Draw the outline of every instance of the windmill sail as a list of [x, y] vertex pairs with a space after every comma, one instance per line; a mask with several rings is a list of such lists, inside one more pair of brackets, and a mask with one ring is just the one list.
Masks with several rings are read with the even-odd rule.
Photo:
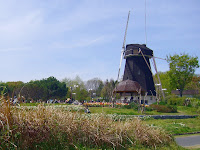
[[122, 60], [124, 55], [125, 49], [125, 45], [127, 32], [129, 19], [130, 13], [130, 12], [129, 10], [128, 17], [126, 27], [125, 32], [123, 44], [121, 54], [120, 61], [118, 74], [117, 81], [119, 81], [120, 72], [121, 68]]

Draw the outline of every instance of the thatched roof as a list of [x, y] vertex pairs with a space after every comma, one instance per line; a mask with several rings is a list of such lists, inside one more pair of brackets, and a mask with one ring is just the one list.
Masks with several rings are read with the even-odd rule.
[[115, 88], [113, 92], [118, 93], [132, 93], [136, 92], [134, 93], [139, 93], [139, 92], [141, 88], [141, 93], [143, 94], [147, 91], [143, 89], [138, 82], [130, 80], [125, 80], [121, 82], [115, 87]]

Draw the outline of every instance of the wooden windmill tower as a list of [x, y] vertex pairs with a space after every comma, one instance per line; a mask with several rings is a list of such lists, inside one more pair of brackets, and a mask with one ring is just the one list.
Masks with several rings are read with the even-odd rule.
[[150, 64], [149, 59], [153, 57], [153, 51], [144, 45], [136, 44], [128, 44], [130, 45], [126, 45], [126, 49], [124, 53], [124, 57], [126, 60], [125, 68], [123, 77], [123, 81], [128, 79], [131, 80], [136, 81], [147, 91], [147, 95], [154, 96], [156, 96], [156, 93], [153, 79]]
[[[146, 92], [146, 96], [150, 97], [147, 99], [152, 100], [153, 96], [155, 99], [156, 93], [155, 86], [152, 74], [150, 62], [151, 61], [149, 61], [152, 57], [153, 59], [154, 66], [157, 74], [158, 75], [157, 70], [153, 53], [153, 51], [144, 44], [129, 44], [125, 46], [126, 38], [127, 31], [130, 13], [130, 11], [129, 10], [126, 28], [125, 33], [124, 40], [122, 48], [120, 63], [117, 80], [119, 81], [120, 72], [122, 60], [123, 58], [126, 59], [125, 68], [124, 70], [123, 81], [128, 80], [130, 80], [138, 82], [142, 88], [144, 88]], [[160, 88], [158, 89], [162, 90], [161, 81], [160, 83], [159, 75], [158, 77], [159, 81], [158, 80], [157, 85], [160, 85]], [[164, 98], [164, 93], [163, 96]]]

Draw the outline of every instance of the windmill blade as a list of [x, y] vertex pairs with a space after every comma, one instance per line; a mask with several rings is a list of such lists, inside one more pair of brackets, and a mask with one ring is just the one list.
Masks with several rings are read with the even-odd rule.
[[120, 61], [118, 74], [117, 81], [119, 80], [120, 73], [122, 61], [124, 54], [124, 48], [122, 48]]
[[127, 32], [129, 19], [130, 13], [130, 12], [129, 10], [128, 17], [126, 27], [125, 32], [123, 44], [121, 54], [120, 62], [118, 74], [117, 81], [119, 81], [120, 72], [121, 68], [122, 60], [124, 55], [125, 49], [125, 45]]
[[153, 64], [157, 75], [160, 86], [160, 89], [163, 97], [165, 100], [165, 95], [162, 89], [162, 86], [161, 81], [159, 76], [159, 72], [157, 71], [156, 60], [155, 62], [155, 57], [153, 55]]

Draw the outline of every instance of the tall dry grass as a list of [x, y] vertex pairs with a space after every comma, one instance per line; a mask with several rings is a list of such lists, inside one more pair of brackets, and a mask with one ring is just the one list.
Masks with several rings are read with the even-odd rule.
[[10, 107], [9, 103], [4, 100], [1, 103], [0, 114], [1, 112], [0, 121], [0, 145], [2, 149], [16, 148], [25, 149], [42, 149], [46, 148], [69, 149], [78, 149], [79, 147], [94, 148], [125, 148], [132, 147], [138, 145], [142, 145], [148, 147], [155, 147], [164, 145], [169, 144], [172, 140], [171, 136], [170, 136], [161, 130], [150, 127], [144, 124], [141, 120], [137, 119], [131, 119], [124, 121], [115, 121], [109, 117], [105, 115], [101, 114], [93, 115], [82, 114], [78, 112], [73, 112], [67, 111], [63, 108], [56, 108], [53, 106], [48, 106], [40, 105], [34, 108], [20, 107]]

